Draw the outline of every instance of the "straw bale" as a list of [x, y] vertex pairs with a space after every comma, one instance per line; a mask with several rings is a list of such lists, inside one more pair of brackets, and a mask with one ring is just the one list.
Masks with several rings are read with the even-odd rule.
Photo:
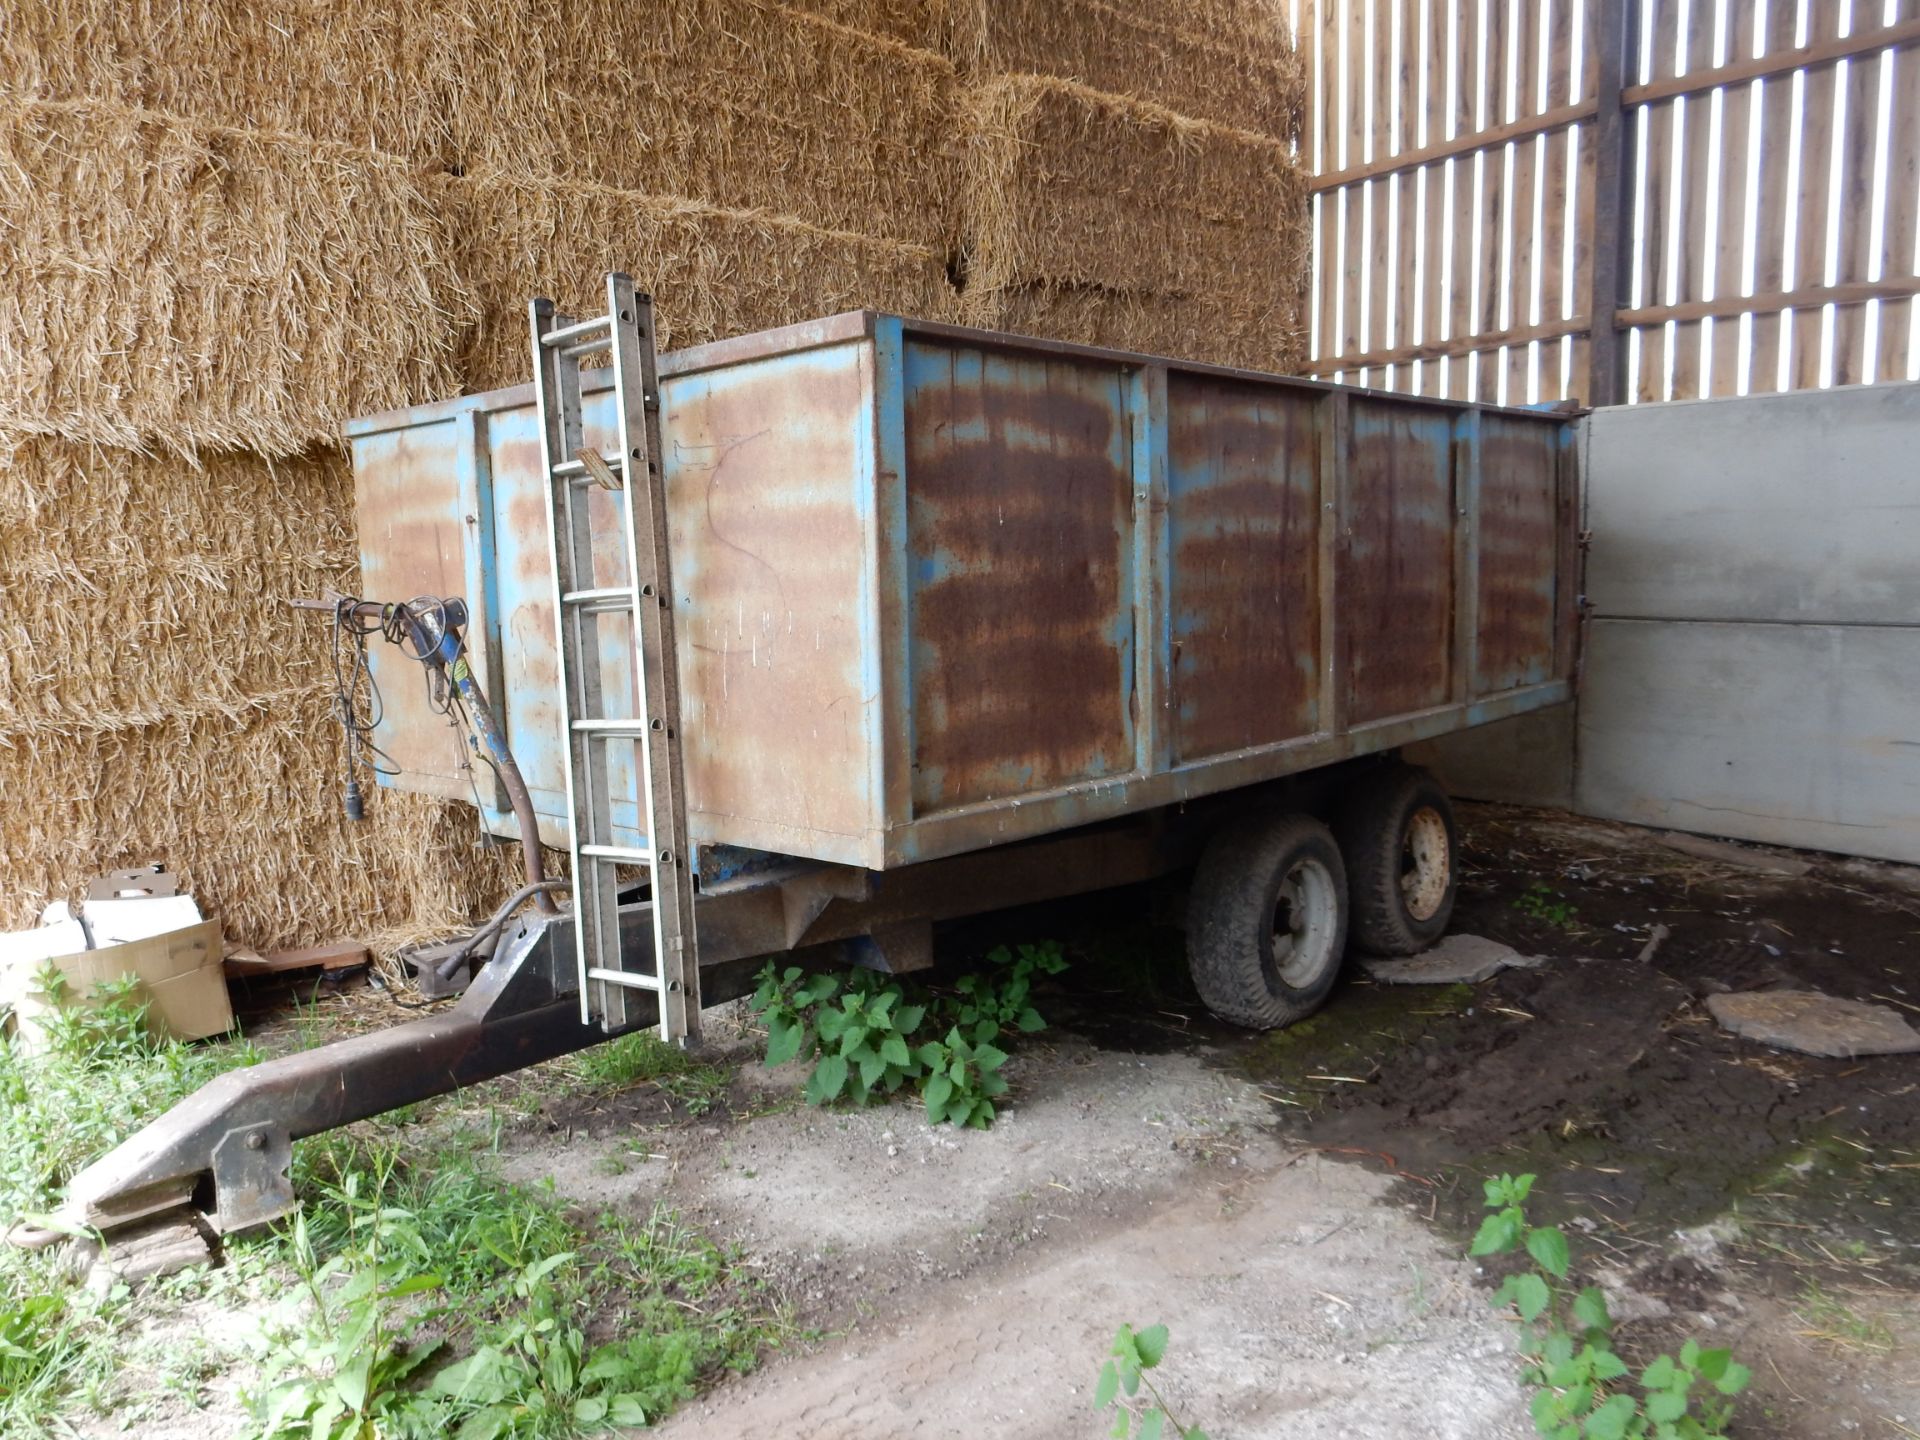
[[0, 446], [39, 434], [134, 448], [150, 443], [182, 451], [202, 446], [290, 454], [335, 435], [349, 417], [452, 393], [453, 292], [444, 264], [446, 244], [432, 207], [403, 163], [367, 152], [201, 125], [101, 102], [0, 102], [0, 269], [10, 281], [0, 299]]
[[84, 735], [41, 734], [0, 739], [0, 791], [32, 802], [10, 804], [0, 826], [0, 922], [29, 925], [49, 898], [76, 899], [87, 878], [110, 866], [162, 859], [178, 872], [204, 909], [219, 912], [228, 938], [266, 948], [335, 938], [443, 931], [476, 918], [510, 888], [519, 850], [482, 843], [471, 807], [380, 790], [369, 796], [367, 821], [345, 822], [329, 763], [339, 744], [325, 695], [288, 695], [270, 711], [217, 720], [202, 713]]
[[1030, 72], [1073, 81], [1099, 90], [1151, 101], [1188, 116], [1291, 141], [1300, 134], [1307, 88], [1304, 70], [1278, 8], [1240, 0], [1170, 6], [1149, 0], [965, 0], [951, 7], [949, 53], [964, 72], [981, 78]]
[[449, 137], [444, 105], [422, 65], [416, 33], [427, 28], [438, 5], [386, 0], [32, 0], [0, 7], [0, 89], [42, 100], [96, 99], [209, 123], [261, 131], [291, 131], [313, 138], [425, 161], [445, 154]]
[[976, 96], [968, 157], [967, 206], [968, 300], [974, 314], [992, 306], [994, 294], [1035, 284], [1196, 298], [1264, 323], [1277, 306], [1289, 315], [1304, 288], [1308, 272], [1306, 178], [1284, 143], [1052, 78], [1018, 75], [983, 86]]
[[1275, 373], [1298, 373], [1305, 355], [1305, 334], [1300, 306], [1276, 291], [1267, 307], [1214, 298], [1107, 290], [1090, 286], [1029, 285], [1001, 291], [977, 306], [969, 318], [972, 323], [1013, 333]]
[[945, 55], [970, 80], [984, 81], [1008, 74], [1043, 74], [1158, 103], [1183, 114], [1288, 140], [1299, 135], [1307, 90], [1306, 74], [1291, 39], [1290, 25], [1279, 0], [1184, 0], [1178, 7], [1161, 0], [799, 0], [805, 10]]
[[765, 0], [680, 0], [645, 6], [626, 0], [539, 0], [503, 7], [486, 0], [455, 0], [439, 18], [427, 63], [443, 77], [458, 173], [497, 173], [588, 182], [625, 190], [693, 196], [715, 206], [793, 215], [821, 228], [860, 232], [944, 249], [956, 234], [960, 89], [954, 67], [942, 57]]
[[655, 296], [663, 346], [677, 348], [856, 308], [884, 309], [935, 319], [954, 318], [944, 257], [929, 249], [850, 233], [822, 231], [785, 216], [721, 209], [678, 197], [641, 194], [582, 184], [496, 176], [446, 180], [441, 188], [455, 234], [463, 237], [456, 262], [474, 295], [480, 317], [462, 345], [464, 374], [471, 389], [526, 382], [530, 375], [525, 307], [529, 296], [547, 295], [565, 311], [584, 314], [603, 305], [602, 277], [608, 269], [624, 269]]
[[295, 685], [315, 690], [329, 682], [325, 625], [284, 603], [292, 595], [318, 596], [328, 585], [350, 586], [358, 566], [351, 467], [337, 450], [279, 462], [245, 454], [208, 452], [199, 462], [36, 439], [0, 460], [0, 588], [10, 599], [0, 618], [0, 735], [46, 730], [87, 731], [151, 723], [169, 714], [239, 715]]

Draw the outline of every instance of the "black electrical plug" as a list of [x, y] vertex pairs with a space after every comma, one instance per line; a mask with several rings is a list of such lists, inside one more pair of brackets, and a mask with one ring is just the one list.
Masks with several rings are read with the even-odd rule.
[[345, 817], [348, 821], [357, 822], [364, 820], [365, 816], [363, 797], [357, 778], [349, 777], [345, 786], [343, 806]]

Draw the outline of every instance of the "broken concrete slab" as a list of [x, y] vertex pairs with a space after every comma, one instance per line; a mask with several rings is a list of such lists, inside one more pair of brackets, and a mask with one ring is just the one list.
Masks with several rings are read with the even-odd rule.
[[1728, 1032], [1775, 1047], [1821, 1057], [1852, 1058], [1868, 1055], [1920, 1052], [1920, 1034], [1891, 1008], [1834, 997], [1811, 991], [1781, 990], [1709, 995], [1705, 1003], [1710, 1014]]
[[1486, 938], [1467, 934], [1451, 934], [1427, 951], [1408, 959], [1366, 959], [1362, 962], [1370, 978], [1385, 984], [1476, 984], [1507, 968], [1528, 968], [1543, 963], [1538, 958], [1522, 956], [1511, 947]]
[[1804, 876], [1813, 868], [1809, 862], [1771, 851], [1679, 832], [1669, 832], [1657, 836], [1658, 843], [1667, 848], [1700, 859], [1737, 866], [1776, 875], [1795, 878]]

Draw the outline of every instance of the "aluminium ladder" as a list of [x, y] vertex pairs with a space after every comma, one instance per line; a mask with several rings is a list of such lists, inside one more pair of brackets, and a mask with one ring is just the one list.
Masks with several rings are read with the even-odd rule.
[[[692, 878], [689, 857], [660, 421], [660, 402], [650, 296], [637, 293], [629, 275], [606, 276], [607, 313], [577, 322], [557, 314], [550, 299], [529, 304], [535, 383], [550, 503], [548, 528], [567, 774], [575, 932], [583, 1021], [616, 1031], [629, 1028], [629, 992], [654, 993], [661, 1037], [682, 1044], [698, 1039], [700, 1008]], [[617, 447], [607, 454], [587, 445], [583, 431], [581, 360], [610, 350]], [[610, 713], [601, 680], [601, 618], [618, 614], [630, 621], [634, 708], [631, 714]], [[617, 866], [644, 866], [651, 875], [652, 964], [621, 944]], [[628, 742], [634, 750], [645, 848], [619, 845], [614, 838], [609, 750]], [[609, 580], [596, 575], [592, 506], [594, 493], [611, 494], [619, 515], [624, 574]]]

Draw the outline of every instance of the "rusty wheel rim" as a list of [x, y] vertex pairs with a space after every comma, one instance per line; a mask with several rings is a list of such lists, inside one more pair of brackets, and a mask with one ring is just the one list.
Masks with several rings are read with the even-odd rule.
[[1422, 806], [1409, 817], [1402, 846], [1401, 888], [1404, 905], [1409, 916], [1418, 923], [1430, 920], [1437, 914], [1448, 892], [1451, 872], [1450, 842], [1444, 818], [1433, 806]]

